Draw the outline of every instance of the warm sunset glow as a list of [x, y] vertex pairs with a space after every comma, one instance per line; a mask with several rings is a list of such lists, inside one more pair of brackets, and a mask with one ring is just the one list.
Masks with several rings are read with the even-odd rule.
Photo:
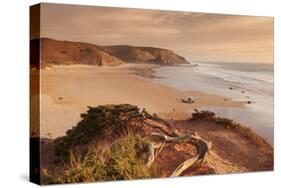
[[218, 14], [196, 13], [165, 11], [134, 9], [114, 8], [83, 6], [60, 5], [54, 4], [42, 4], [41, 31], [41, 37], [48, 37], [60, 40], [80, 41], [102, 45], [115, 45], [119, 44], [143, 46], [152, 46], [170, 49], [184, 56], [189, 60], [194, 61], [213, 61], [236, 62], [258, 62], [273, 63], [273, 18], [269, 17], [241, 16], [224, 15]]

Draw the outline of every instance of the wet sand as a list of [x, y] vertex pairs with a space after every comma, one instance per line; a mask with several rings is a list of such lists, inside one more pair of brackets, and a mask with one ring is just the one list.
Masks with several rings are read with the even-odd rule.
[[[80, 118], [80, 114], [86, 111], [88, 106], [94, 106], [108, 104], [116, 104], [127, 103], [139, 106], [141, 108], [145, 108], [150, 113], [156, 113], [167, 119], [185, 119], [188, 115], [186, 111], [198, 108], [207, 107], [243, 107], [244, 103], [237, 101], [232, 101], [231, 99], [211, 94], [199, 91], [180, 91], [170, 87], [155, 83], [150, 78], [152, 68], [158, 65], [129, 64], [113, 67], [102, 67], [82, 65], [56, 66], [49, 69], [41, 69], [41, 115], [40, 120], [41, 124], [41, 128], [40, 132], [41, 136], [54, 138], [65, 135], [65, 131], [76, 125]], [[188, 104], [178, 101], [189, 97], [193, 97], [195, 101], [193, 104]]]

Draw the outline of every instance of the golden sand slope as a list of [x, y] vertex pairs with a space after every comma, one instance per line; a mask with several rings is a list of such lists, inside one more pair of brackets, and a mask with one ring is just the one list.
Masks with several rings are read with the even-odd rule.
[[[86, 111], [86, 106], [94, 106], [106, 104], [116, 104], [127, 103], [139, 106], [141, 108], [145, 108], [151, 113], [158, 113], [165, 117], [174, 119], [185, 118], [187, 109], [191, 110], [196, 108], [212, 106], [223, 106], [240, 107], [244, 105], [240, 102], [237, 102], [229, 100], [225, 101], [223, 97], [197, 91], [187, 91], [183, 92], [172, 88], [154, 83], [151, 80], [140, 77], [132, 73], [132, 68], [151, 68], [156, 65], [137, 65], [127, 64], [116, 67], [102, 67], [82, 65], [56, 66], [50, 69], [45, 69], [41, 70], [41, 136], [51, 135], [53, 138], [64, 135], [65, 131], [76, 125], [80, 118], [80, 113]], [[194, 104], [185, 104], [178, 101], [178, 99], [190, 97], [188, 96], [194, 96], [198, 97]]]

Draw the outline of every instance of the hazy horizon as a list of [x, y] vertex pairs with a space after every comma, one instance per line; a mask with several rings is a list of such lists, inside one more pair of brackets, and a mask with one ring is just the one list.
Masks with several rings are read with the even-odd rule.
[[201, 13], [138, 9], [117, 8], [93, 6], [75, 5], [49, 4], [43, 3], [41, 9], [41, 37], [47, 37], [59, 40], [63, 40], [84, 42], [102, 45], [117, 45], [150, 46], [169, 49], [183, 56], [190, 61], [219, 62], [226, 62], [273, 63], [273, 17], [244, 16]]

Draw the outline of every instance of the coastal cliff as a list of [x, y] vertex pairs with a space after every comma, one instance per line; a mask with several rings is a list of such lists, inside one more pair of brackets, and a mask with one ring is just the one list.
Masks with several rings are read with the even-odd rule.
[[[158, 48], [150, 47], [140, 47], [123, 45], [111, 46], [101, 46], [93, 44], [79, 42], [61, 41], [48, 38], [43, 38], [39, 39], [31, 40], [31, 50], [34, 46], [33, 44], [40, 40], [41, 62], [41, 69], [47, 66], [56, 65], [82, 64], [103, 66], [102, 65], [114, 66], [119, 65], [125, 63], [152, 63], [161, 65], [165, 65], [184, 64], [189, 62], [185, 58], [167, 49]], [[31, 62], [31, 64], [35, 65], [35, 62]]]
[[168, 121], [155, 114], [150, 114], [144, 109], [140, 109], [136, 106], [128, 104], [115, 105], [110, 104], [88, 107], [87, 113], [81, 113], [81, 119], [77, 125], [66, 131], [65, 135], [55, 139], [41, 138], [42, 161], [41, 184], [54, 184], [122, 180], [162, 177], [170, 177], [215, 174], [225, 174], [269, 170], [273, 170], [273, 149], [266, 141], [247, 128], [229, 119], [219, 117], [208, 111], [195, 111], [189, 119], [178, 121], [172, 120]]
[[166, 49], [150, 47], [140, 47], [124, 45], [120, 45], [116, 46], [99, 46], [98, 48], [104, 51], [113, 56], [117, 57], [123, 61], [127, 63], [150, 63], [166, 65], [181, 64], [183, 64], [188, 63], [185, 58], [176, 54], [170, 50]]

